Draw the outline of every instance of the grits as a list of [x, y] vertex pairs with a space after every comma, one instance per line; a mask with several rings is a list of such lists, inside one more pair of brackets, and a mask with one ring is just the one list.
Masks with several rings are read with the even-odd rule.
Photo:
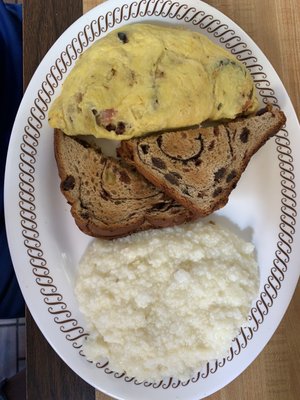
[[110, 363], [110, 368], [120, 372], [125, 370], [128, 376], [134, 376], [139, 379], [156, 381], [169, 376], [186, 379], [201, 368], [205, 361], [223, 356], [229, 348], [232, 340], [237, 334], [242, 324], [246, 322], [251, 303], [257, 294], [259, 285], [259, 273], [254, 254], [254, 246], [217, 225], [200, 221], [172, 228], [142, 232], [131, 236], [111, 241], [97, 239], [93, 241], [80, 262], [75, 289], [82, 313], [85, 315], [90, 334], [84, 346], [85, 353], [89, 359], [96, 360], [107, 357]]

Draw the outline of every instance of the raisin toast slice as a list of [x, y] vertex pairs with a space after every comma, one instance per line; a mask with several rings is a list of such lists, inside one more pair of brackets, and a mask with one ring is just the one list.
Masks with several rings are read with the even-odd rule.
[[69, 137], [59, 130], [55, 130], [54, 141], [55, 156], [61, 181], [61, 190], [71, 207], [71, 212], [79, 228], [88, 235], [110, 239], [123, 236], [138, 231], [153, 228], [167, 227], [193, 220], [197, 217], [191, 212], [176, 202], [146, 180], [133, 168], [116, 159], [103, 155], [100, 149], [95, 148], [75, 137]]
[[132, 139], [121, 143], [118, 153], [128, 164], [134, 165], [139, 172], [148, 180], [184, 206], [200, 216], [205, 216], [222, 207], [227, 203], [229, 195], [236, 185], [251, 158], [267, 140], [278, 132], [284, 124], [286, 120], [284, 113], [269, 105], [264, 109], [260, 110], [257, 114], [244, 118], [240, 118], [231, 122], [212, 127], [198, 128], [153, 134], [142, 138]]

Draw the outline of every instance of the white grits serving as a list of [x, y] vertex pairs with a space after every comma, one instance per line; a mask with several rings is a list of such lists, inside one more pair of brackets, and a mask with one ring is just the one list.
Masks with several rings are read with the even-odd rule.
[[142, 232], [123, 238], [110, 241], [96, 239], [89, 246], [80, 262], [75, 289], [80, 308], [86, 319], [89, 335], [84, 345], [84, 351], [88, 359], [98, 361], [107, 358], [111, 369], [120, 372], [126, 371], [127, 375], [142, 380], [157, 381], [170, 376], [181, 379], [188, 379], [208, 361], [225, 355], [241, 326], [247, 322], [247, 317], [252, 302], [258, 294], [259, 282], [259, 272], [255, 257], [253, 244], [246, 242], [231, 232], [215, 224], [199, 221], [176, 227]]

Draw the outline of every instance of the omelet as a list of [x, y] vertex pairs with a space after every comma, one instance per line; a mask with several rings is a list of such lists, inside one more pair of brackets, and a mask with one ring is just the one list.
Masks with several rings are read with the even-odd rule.
[[152, 132], [193, 126], [208, 120], [213, 121], [224, 119], [232, 119], [241, 114], [249, 114], [257, 110], [258, 103], [252, 78], [245, 66], [232, 55], [200, 33], [166, 25], [140, 23], [125, 26], [108, 34], [84, 52], [64, 82], [60, 96], [55, 100], [49, 112], [49, 123], [52, 127], [61, 129], [68, 135], [86, 134], [114, 140], [125, 140]]

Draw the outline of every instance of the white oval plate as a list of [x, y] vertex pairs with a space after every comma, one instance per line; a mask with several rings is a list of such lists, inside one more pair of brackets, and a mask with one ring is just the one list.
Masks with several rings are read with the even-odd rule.
[[[36, 322], [48, 341], [65, 362], [79, 375], [96, 388], [119, 399], [144, 400], [167, 399], [199, 399], [211, 394], [230, 382], [246, 368], [262, 350], [276, 329], [292, 297], [299, 275], [300, 246], [296, 245], [300, 235], [296, 225], [297, 217], [296, 190], [299, 186], [299, 157], [294, 157], [300, 148], [299, 124], [289, 98], [275, 71], [255, 43], [233, 22], [215, 9], [198, 0], [159, 0], [123, 1], [114, 0], [103, 3], [80, 18], [59, 38], [44, 58], [33, 77], [24, 96], [14, 125], [8, 153], [5, 184], [5, 213], [9, 243], [15, 269], [26, 302]], [[157, 21], [184, 26], [188, 29], [199, 31], [230, 51], [246, 64], [253, 76], [262, 104], [268, 101], [281, 107], [287, 116], [287, 125], [254, 156], [233, 193], [227, 206], [215, 214], [215, 218], [230, 225], [256, 244], [261, 279], [260, 294], [253, 304], [249, 317], [249, 327], [243, 328], [224, 359], [210, 362], [189, 381], [182, 382], [172, 378], [154, 384], [138, 381], [134, 378], [111, 371], [108, 363], [89, 363], [82, 353], [82, 343], [88, 333], [73, 292], [74, 280], [78, 261], [91, 239], [78, 230], [70, 214], [68, 205], [60, 192], [58, 175], [53, 153], [53, 133], [47, 122], [47, 114], [52, 101], [60, 91], [62, 83], [82, 51], [110, 31], [123, 25], [141, 21]]]

